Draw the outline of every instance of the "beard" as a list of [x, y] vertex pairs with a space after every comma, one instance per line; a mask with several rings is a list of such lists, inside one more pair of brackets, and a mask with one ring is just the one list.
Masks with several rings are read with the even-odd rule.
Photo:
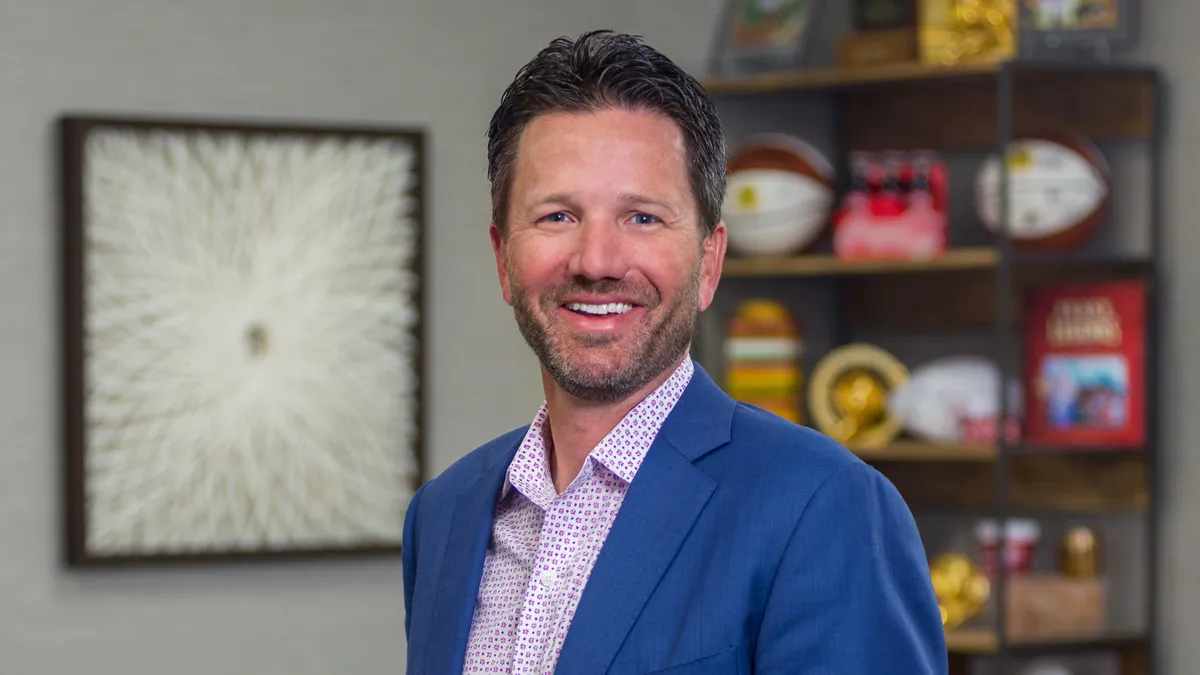
[[[552, 379], [568, 394], [580, 400], [592, 403], [613, 403], [623, 400], [644, 387], [681, 359], [689, 347], [697, 328], [700, 269], [698, 264], [678, 297], [668, 305], [664, 305], [661, 295], [654, 289], [608, 280], [593, 282], [577, 279], [547, 288], [539, 307], [535, 307], [528, 292], [510, 275], [510, 281], [515, 319], [521, 334]], [[636, 299], [649, 319], [620, 336], [582, 336], [555, 319], [558, 309], [567, 297], [574, 293], [617, 294]], [[607, 354], [588, 353], [608, 346]]]

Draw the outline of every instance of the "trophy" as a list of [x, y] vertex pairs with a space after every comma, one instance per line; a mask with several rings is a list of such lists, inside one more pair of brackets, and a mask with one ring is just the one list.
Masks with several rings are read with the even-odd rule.
[[854, 343], [831, 351], [817, 364], [810, 381], [808, 394], [813, 421], [817, 429], [846, 445], [861, 448], [877, 448], [885, 446], [897, 437], [902, 429], [901, 421], [891, 413], [888, 403], [890, 392], [908, 378], [908, 369], [894, 357], [878, 347], [862, 343]]

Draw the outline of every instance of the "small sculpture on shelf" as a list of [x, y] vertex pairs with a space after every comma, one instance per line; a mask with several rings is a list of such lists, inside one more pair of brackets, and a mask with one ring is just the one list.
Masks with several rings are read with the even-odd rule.
[[969, 63], [994, 63], [1010, 58], [1017, 52], [1017, 0], [921, 0], [916, 14], [919, 18], [918, 41], [921, 62], [931, 66], [948, 66]]
[[948, 237], [948, 204], [946, 168], [933, 153], [920, 151], [907, 155], [893, 150], [880, 156], [863, 152], [854, 152], [851, 159], [852, 184], [834, 218], [833, 250], [842, 259], [888, 259], [919, 260], [933, 258], [945, 251]]
[[803, 382], [803, 374], [800, 362], [803, 352], [803, 332], [799, 324], [781, 303], [764, 299], [750, 299], [742, 302], [729, 327], [725, 345], [726, 390], [733, 399], [757, 406], [798, 424], [804, 423], [803, 408], [800, 393]]

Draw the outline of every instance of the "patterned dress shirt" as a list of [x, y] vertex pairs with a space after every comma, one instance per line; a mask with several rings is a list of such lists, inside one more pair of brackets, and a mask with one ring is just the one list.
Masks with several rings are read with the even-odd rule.
[[580, 472], [563, 493], [557, 494], [548, 465], [549, 437], [546, 404], [542, 405], [512, 461], [497, 506], [464, 664], [464, 673], [497, 673], [505, 675], [549, 675], [553, 672], [576, 607], [596, 559], [632, 481], [661, 426], [691, 379], [695, 366], [688, 355], [668, 380], [644, 399], [590, 452]]

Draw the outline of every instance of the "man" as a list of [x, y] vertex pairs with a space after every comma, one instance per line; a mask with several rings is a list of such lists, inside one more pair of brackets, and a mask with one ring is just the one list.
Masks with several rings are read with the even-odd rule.
[[490, 233], [503, 297], [513, 308], [519, 330], [541, 362], [546, 401], [531, 422], [471, 452], [417, 492], [406, 518], [403, 561], [409, 674], [732, 674], [941, 675], [948, 671], [944, 637], [922, 546], [910, 513], [889, 482], [827, 437], [729, 398], [688, 355], [697, 315], [712, 303], [727, 243], [720, 210], [726, 185], [722, 129], [711, 102], [692, 78], [634, 37], [602, 31], [554, 41], [516, 76], [491, 120], [488, 154], [493, 206]]

